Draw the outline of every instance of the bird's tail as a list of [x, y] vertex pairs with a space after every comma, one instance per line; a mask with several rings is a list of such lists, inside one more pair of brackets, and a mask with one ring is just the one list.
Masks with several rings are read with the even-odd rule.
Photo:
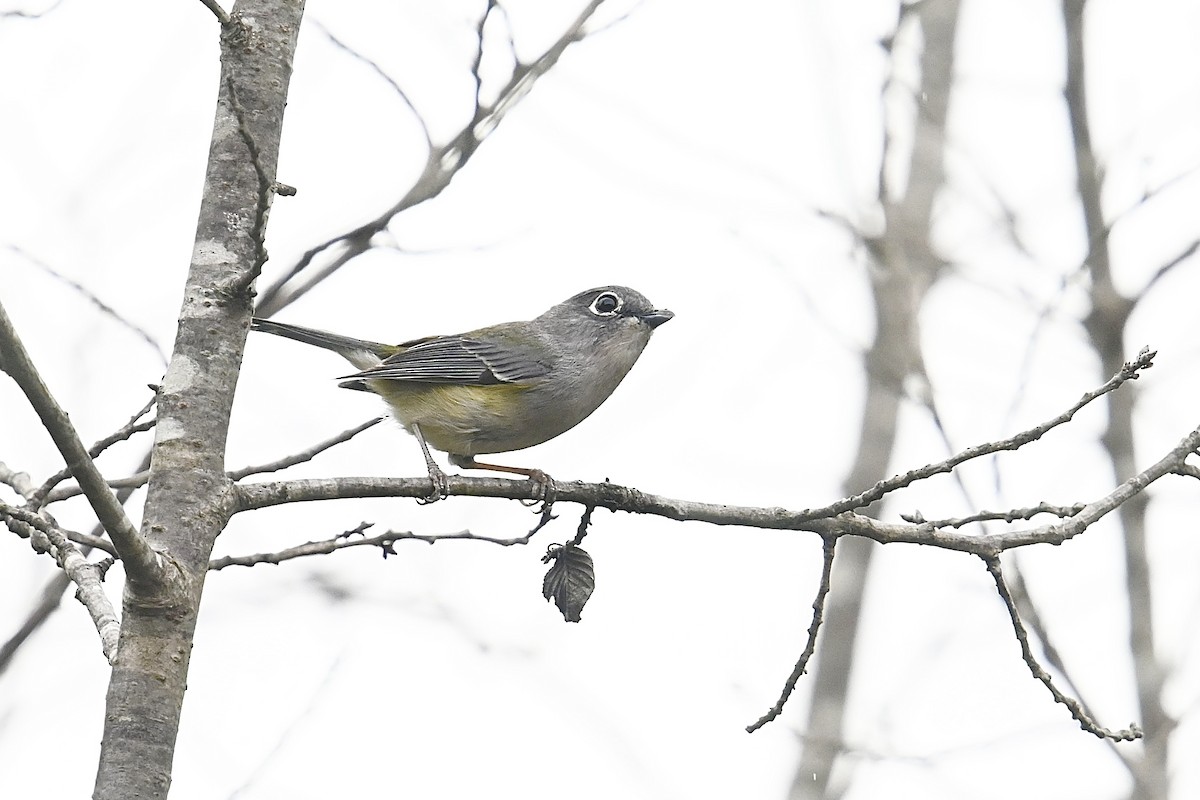
[[378, 365], [386, 357], [402, 349], [396, 346], [338, 335], [328, 332], [256, 317], [252, 321], [251, 329], [291, 339], [336, 352], [345, 358], [360, 370], [365, 370]]

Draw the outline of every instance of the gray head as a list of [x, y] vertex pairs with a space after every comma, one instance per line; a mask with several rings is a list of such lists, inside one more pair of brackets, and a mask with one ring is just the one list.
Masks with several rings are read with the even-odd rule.
[[539, 317], [537, 321], [554, 326], [566, 324], [579, 333], [586, 331], [590, 334], [587, 338], [595, 342], [615, 336], [639, 341], [643, 347], [653, 329], [673, 318], [674, 314], [670, 310], [656, 308], [644, 295], [628, 287], [614, 285], [594, 288], [580, 293], [553, 307]]
[[608, 397], [637, 361], [656, 327], [672, 319], [673, 313], [664, 309], [657, 309], [646, 297], [634, 290], [624, 286], [604, 286], [584, 291], [551, 308], [531, 323], [544, 335], [547, 346], [556, 354], [552, 378], [540, 384], [539, 400], [547, 400], [542, 412], [554, 417], [564, 431], [590, 414]]

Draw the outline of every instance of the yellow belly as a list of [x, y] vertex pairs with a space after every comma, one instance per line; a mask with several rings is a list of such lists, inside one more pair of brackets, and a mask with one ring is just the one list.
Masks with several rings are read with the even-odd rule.
[[413, 424], [418, 424], [427, 443], [435, 449], [452, 454], [468, 456], [524, 449], [552, 438], [563, 431], [556, 425], [548, 425], [527, 407], [521, 396], [530, 389], [529, 385], [503, 384], [480, 386], [445, 384], [427, 384], [369, 379], [367, 386], [387, 402], [395, 416], [411, 434]]

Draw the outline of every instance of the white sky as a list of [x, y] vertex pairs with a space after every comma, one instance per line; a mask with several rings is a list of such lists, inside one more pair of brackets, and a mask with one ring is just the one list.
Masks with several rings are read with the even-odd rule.
[[[628, 283], [675, 312], [621, 389], [589, 421], [555, 441], [505, 459], [569, 480], [604, 479], [679, 498], [803, 508], [835, 499], [855, 447], [862, 382], [859, 352], [872, 335], [863, 264], [847, 234], [815, 214], [825, 209], [870, 227], [881, 137], [881, 85], [890, 67], [878, 43], [896, 24], [893, 3], [649, 1], [606, 7], [600, 18], [629, 17], [573, 48], [506, 120], [441, 197], [400, 217], [391, 229], [397, 246], [362, 257], [280, 315], [282, 320], [393, 342], [530, 316], [590, 285]], [[598, 512], [587, 542], [599, 583], [579, 625], [566, 625], [540, 595], [543, 548], [572, 536], [578, 510], [562, 506], [560, 519], [524, 549], [463, 542], [404, 546], [389, 560], [366, 550], [209, 576], [177, 753], [172, 798], [559, 796], [653, 798], [782, 797], [791, 780], [808, 695], [806, 678], [780, 720], [751, 737], [742, 730], [772, 704], [801, 647], [820, 565], [820, 541], [806, 534], [716, 528]], [[30, 263], [29, 255], [85, 286], [169, 350], [199, 204], [217, 83], [217, 24], [199, 2], [66, 3], [41, 20], [0, 17], [0, 298], [86, 441], [123, 424], [164, 369], [154, 349]], [[966, 2], [962, 16], [948, 168], [954, 186], [939, 200], [937, 240], [955, 268], [929, 298], [923, 319], [927, 364], [955, 447], [1000, 437], [1054, 415], [1102, 381], [1077, 322], [1087, 303], [1077, 267], [1085, 252], [1061, 92], [1063, 49], [1057, 2]], [[1129, 788], [1121, 765], [1029, 676], [983, 565], [963, 555], [893, 545], [880, 552], [860, 639], [847, 732], [855, 798], [1118, 798]], [[1195, 238], [1200, 164], [1200, 8], [1190, 2], [1092, 0], [1088, 24], [1092, 105], [1111, 218], [1127, 210], [1111, 239], [1121, 288], [1135, 292], [1161, 263]], [[403, 193], [425, 157], [419, 127], [388, 86], [310, 25], [301, 33], [278, 177], [300, 193], [274, 202], [268, 238], [270, 280], [316, 242], [375, 215]], [[86, 615], [70, 600], [0, 679], [0, 797], [84, 797], [93, 782], [108, 674]], [[1117, 729], [1135, 719], [1118, 537], [1103, 523], [1071, 544], [1021, 553], [1032, 591], [1099, 722]], [[438, 141], [468, 118], [472, 29], [482, 3], [309, 2], [307, 16], [374, 60], [412, 96]], [[229, 466], [263, 462], [312, 444], [380, 412], [373, 398], [335, 388], [346, 367], [333, 356], [267, 336], [248, 343], [229, 444]], [[517, 504], [455, 498], [426, 508], [409, 501], [348, 501], [239, 516], [218, 544], [218, 554], [260, 552], [333, 535], [366, 520], [396, 530], [520, 535], [535, 519]], [[1133, 318], [1128, 348], [1157, 347], [1159, 364], [1140, 381], [1139, 465], [1150, 464], [1196, 425], [1198, 272], [1191, 261], [1162, 282]], [[1184, 716], [1196, 708], [1197, 499], [1178, 478], [1159, 483], [1151, 509], [1160, 655], [1172, 671], [1168, 710]], [[966, 473], [974, 498], [987, 508], [1094, 499], [1111, 485], [1097, 442], [1104, 414], [1096, 407], [1026, 451], [1001, 457], [999, 490], [989, 463]], [[287, 475], [422, 475], [416, 442], [387, 424]], [[0, 380], [0, 460], [41, 480], [61, 463], [15, 388]], [[0, 637], [21, 621], [54, 565], [11, 536], [0, 559]], [[508, 2], [519, 57], [537, 54], [576, 12], [564, 3]], [[945, 457], [923, 412], [907, 408], [895, 470]], [[948, 479], [910, 489], [889, 509], [950, 517], [966, 507]], [[997, 222], [1001, 201], [1011, 208], [1029, 257], [1018, 254]], [[1176, 797], [1200, 793], [1197, 765], [1178, 757]], [[115, 476], [141, 459], [141, 442], [101, 460]], [[69, 528], [91, 526], [81, 504], [65, 504], [57, 516]], [[1195, 752], [1194, 713], [1181, 726], [1174, 752]], [[911, 36], [900, 44], [901, 79], [913, 83]], [[898, 84], [892, 108], [909, 105]]]

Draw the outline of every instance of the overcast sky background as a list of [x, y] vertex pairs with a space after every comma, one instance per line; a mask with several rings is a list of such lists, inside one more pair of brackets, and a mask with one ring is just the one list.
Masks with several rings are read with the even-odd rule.
[[[367, 253], [279, 315], [283, 320], [391, 342], [533, 316], [588, 286], [627, 283], [674, 312], [622, 387], [592, 418], [556, 441], [496, 460], [542, 468], [560, 480], [605, 480], [691, 500], [804, 508], [835, 500], [855, 449], [871, 317], [863, 253], [827, 212], [874, 232], [887, 52], [898, 14], [893, 2], [701, 2], [607, 3], [596, 18], [614, 25], [573, 46], [500, 126], [442, 196], [397, 218], [390, 247]], [[585, 545], [596, 561], [597, 589], [579, 625], [567, 625], [540, 596], [543, 548], [573, 536], [579, 510], [568, 506], [528, 547], [501, 548], [478, 542], [402, 543], [393, 559], [365, 550], [209, 575], [176, 758], [172, 798], [376, 797], [779, 798], [791, 782], [807, 700], [806, 678], [779, 720], [752, 736], [743, 730], [773, 703], [802, 646], [821, 560], [818, 537], [597, 513]], [[145, 401], [170, 349], [200, 201], [218, 77], [218, 24], [199, 2], [64, 3], [42, 18], [0, 17], [0, 299], [86, 442], [115, 429]], [[1002, 437], [1051, 417], [1104, 381], [1077, 321], [1088, 310], [1080, 264], [1086, 252], [1062, 91], [1064, 51], [1058, 3], [976, 1], [963, 4], [946, 168], [953, 186], [940, 197], [935, 241], [953, 268], [929, 298], [922, 317], [926, 364], [954, 448]], [[854, 798], [1120, 798], [1129, 784], [1109, 746], [1085, 734], [1028, 673], [991, 580], [977, 559], [925, 548], [886, 546], [877, 560], [855, 666], [847, 734]], [[473, 29], [483, 3], [309, 1], [290, 92], [278, 178], [299, 194], [275, 199], [268, 235], [270, 281], [316, 243], [380, 213], [406, 191], [425, 159], [421, 128], [391, 88], [314, 24], [373, 60], [412, 98], [436, 142], [451, 137], [470, 115]], [[1131, 292], [1197, 235], [1200, 144], [1200, 7], [1188, 2], [1091, 0], [1087, 26], [1095, 143], [1104, 160], [1118, 287]], [[87, 616], [70, 598], [0, 680], [0, 797], [85, 797], [94, 782], [108, 672]], [[1136, 720], [1118, 536], [1103, 523], [1065, 546], [1020, 553], [1032, 592], [1100, 723], [1116, 729]], [[228, 458], [231, 469], [297, 451], [381, 412], [375, 398], [335, 388], [347, 367], [332, 354], [252, 334], [235, 403]], [[367, 520], [382, 529], [520, 536], [536, 519], [516, 503], [456, 498], [423, 508], [407, 500], [344, 501], [239, 515], [218, 543], [218, 555], [261, 552], [334, 535]], [[1196, 425], [1199, 277], [1193, 260], [1161, 282], [1132, 319], [1128, 353], [1155, 346], [1159, 364], [1139, 382], [1138, 465], [1154, 462]], [[1173, 752], [1197, 751], [1197, 493], [1183, 478], [1156, 483], [1151, 510], [1161, 658], [1180, 676], [1169, 684], [1168, 710], [1184, 717]], [[1035, 445], [965, 471], [976, 507], [999, 508], [1092, 500], [1112, 486], [1097, 440], [1105, 419], [1098, 405]], [[423, 475], [417, 443], [389, 422], [285, 476]], [[0, 460], [41, 480], [62, 464], [17, 389], [0, 380]], [[15, 629], [55, 567], [11, 536], [0, 559], [0, 637]], [[518, 58], [532, 60], [578, 12], [574, 3], [506, 2]], [[909, 404], [893, 469], [901, 472], [947, 455], [925, 412]], [[953, 517], [969, 507], [945, 476], [898, 494], [886, 511]], [[901, 38], [889, 109], [903, 130], [917, 53], [911, 32]], [[155, 349], [36, 263], [83, 285], [158, 343]], [[489, 29], [488, 83], [499, 86], [507, 69], [503, 28]], [[142, 438], [103, 457], [108, 475], [132, 470], [150, 440]], [[1200, 767], [1178, 757], [1176, 797], [1200, 793]], [[55, 512], [66, 527], [90, 529], [86, 508], [74, 501]], [[1008, 209], [1025, 254], [1000, 222]], [[120, 569], [112, 570], [109, 593], [120, 601]]]

